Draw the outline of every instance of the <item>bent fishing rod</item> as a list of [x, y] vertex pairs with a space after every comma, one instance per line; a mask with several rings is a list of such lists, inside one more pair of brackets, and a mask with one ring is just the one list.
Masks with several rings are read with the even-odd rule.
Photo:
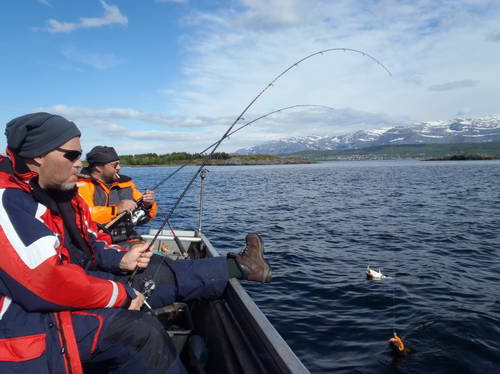
[[[321, 50], [306, 56], [291, 65], [279, 74], [260, 91], [257, 95], [244, 109], [229, 127], [225, 134], [217, 141], [199, 153], [202, 154], [211, 148], [215, 147], [210, 154], [209, 157], [213, 154], [222, 141], [228, 138], [236, 132], [260, 119], [261, 119], [278, 112], [298, 107], [313, 106], [323, 107], [331, 109], [335, 109], [330, 107], [322, 105], [305, 104], [301, 104], [287, 107], [276, 110], [259, 117], [235, 130], [231, 132], [236, 123], [241, 120], [243, 116], [254, 103], [278, 80], [289, 71], [303, 62], [317, 55], [321, 55], [328, 52], [338, 51], [358, 53], [365, 57], [367, 57], [373, 61], [381, 67], [391, 76], [393, 76], [389, 69], [374, 57], [363, 51], [349, 48], [331, 48], [327, 49]], [[181, 169], [188, 164], [184, 164], [168, 176], [159, 182], [152, 190], [154, 190], [169, 179]], [[195, 173], [195, 177], [200, 173], [201, 168]], [[180, 199], [182, 199], [185, 194], [181, 194]], [[176, 210], [176, 205], [172, 212]], [[188, 190], [190, 186], [188, 183]]]
[[[260, 116], [248, 122], [231, 132], [224, 136], [224, 140], [230, 137], [237, 132], [250, 125], [260, 120], [269, 116], [283, 111], [297, 108], [302, 107], [316, 107], [330, 109], [336, 109], [329, 106], [324, 105], [312, 104], [298, 104], [292, 106], [284, 107], [270, 112]], [[190, 164], [190, 161], [188, 161], [180, 166], [170, 174], [155, 185], [151, 190], [156, 190], [160, 186], [167, 181], [172, 177], [179, 171], [186, 166]], [[217, 140], [198, 154], [202, 155], [220, 142]]]
[[[299, 104], [291, 106], [285, 107], [270, 112], [260, 116], [248, 122], [227, 134], [223, 140], [228, 138], [237, 132], [250, 125], [262, 119], [277, 113], [287, 110], [304, 107], [313, 107], [324, 108], [334, 110], [335, 108], [329, 106], [316, 104]], [[134, 212], [142, 208], [142, 197], [133, 201], [135, 201], [139, 209], [137, 209], [132, 212], [124, 211], [117, 215], [113, 220], [102, 226], [102, 230], [109, 232], [117, 224], [130, 215], [130, 216], [134, 221]], [[154, 191], [159, 187], [166, 182], [178, 172], [182, 169], [191, 164], [190, 160], [188, 160], [167, 176], [161, 180], [152, 188], [149, 190]], [[218, 144], [217, 140], [198, 154], [202, 155], [213, 147]], [[139, 220], [140, 216], [135, 219]]]
[[[150, 250], [154, 243], [173, 214], [182, 200], [185, 196], [199, 174], [208, 162], [210, 158], [215, 152], [222, 142], [228, 135], [245, 114], [262, 95], [282, 77], [295, 67], [296, 67], [303, 62], [316, 56], [331, 52], [340, 52], [338, 51], [357, 53], [372, 60], [383, 69], [391, 76], [393, 75], [386, 66], [382, 64], [379, 60], [364, 51], [348, 48], [330, 48], [315, 52], [304, 57], [289, 66], [269, 82], [250, 102], [236, 118], [228, 128], [222, 137], [216, 142], [207, 158], [202, 163], [177, 199], [174, 205], [168, 213], [164, 217], [163, 221], [148, 247], [147, 250]], [[130, 284], [138, 270], [138, 269], [137, 266], [129, 279]], [[163, 258], [162, 260], [158, 265], [155, 274], [159, 269], [164, 260]]]

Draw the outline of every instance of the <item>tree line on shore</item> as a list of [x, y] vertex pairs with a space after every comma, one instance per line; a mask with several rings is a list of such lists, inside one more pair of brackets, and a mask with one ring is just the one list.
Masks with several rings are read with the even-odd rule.
[[[121, 155], [120, 160], [123, 165], [128, 165], [132, 166], [139, 165], [165, 165], [191, 162], [195, 163], [195, 162], [204, 160], [204, 159], [209, 156], [198, 153], [176, 152], [165, 154], [150, 153], [129, 155]], [[219, 160], [226, 160], [232, 157], [230, 154], [223, 152], [216, 152], [209, 158]]]
[[198, 153], [176, 152], [165, 154], [150, 153], [130, 155], [121, 155], [120, 160], [123, 166], [175, 166], [184, 164], [197, 165], [205, 164], [208, 165], [265, 165], [288, 164], [293, 164], [312, 163], [309, 161], [294, 157], [281, 157], [273, 155], [259, 154], [245, 155], [231, 154], [224, 152], [216, 152], [210, 156]]

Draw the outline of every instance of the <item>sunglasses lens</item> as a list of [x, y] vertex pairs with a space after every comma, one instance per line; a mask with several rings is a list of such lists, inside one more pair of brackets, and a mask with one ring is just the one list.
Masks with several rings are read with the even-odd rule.
[[81, 152], [77, 150], [68, 150], [61, 148], [55, 148], [59, 151], [63, 153], [63, 157], [64, 157], [70, 161], [73, 162], [80, 158], [82, 152]]
[[81, 151], [75, 150], [70, 150], [62, 148], [56, 148], [58, 151], [63, 153], [63, 157], [64, 157], [70, 161], [73, 162], [80, 158], [82, 153]]
[[74, 150], [69, 150], [71, 151], [67, 151], [64, 153], [64, 157], [66, 158], [70, 161], [74, 161], [80, 158], [82, 152]]

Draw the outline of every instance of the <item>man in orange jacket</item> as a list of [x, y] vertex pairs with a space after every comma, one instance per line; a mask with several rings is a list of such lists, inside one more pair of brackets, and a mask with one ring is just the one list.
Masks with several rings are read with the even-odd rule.
[[140, 239], [140, 235], [135, 231], [134, 226], [146, 223], [157, 215], [157, 205], [155, 201], [155, 195], [153, 191], [147, 190], [142, 195], [138, 190], [130, 177], [118, 174], [121, 168], [119, 157], [114, 148], [105, 146], [96, 146], [86, 156], [88, 166], [80, 171], [80, 178], [77, 182], [79, 196], [83, 198], [90, 208], [92, 219], [111, 235], [114, 243], [124, 244]]

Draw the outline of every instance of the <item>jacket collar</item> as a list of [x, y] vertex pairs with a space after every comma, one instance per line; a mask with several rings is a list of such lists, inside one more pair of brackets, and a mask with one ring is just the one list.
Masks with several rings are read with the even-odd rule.
[[23, 160], [13, 154], [9, 148], [6, 149], [7, 156], [0, 156], [0, 186], [3, 188], [18, 188], [26, 191], [30, 193], [32, 192], [32, 188], [29, 183], [32, 180], [38, 176], [38, 174], [29, 170]]
[[16, 177], [25, 182], [29, 182], [33, 178], [38, 176], [38, 173], [31, 171], [27, 166], [23, 159], [16, 155], [7, 147], [6, 152], [8, 157], [11, 162], [11, 174], [14, 174]]

